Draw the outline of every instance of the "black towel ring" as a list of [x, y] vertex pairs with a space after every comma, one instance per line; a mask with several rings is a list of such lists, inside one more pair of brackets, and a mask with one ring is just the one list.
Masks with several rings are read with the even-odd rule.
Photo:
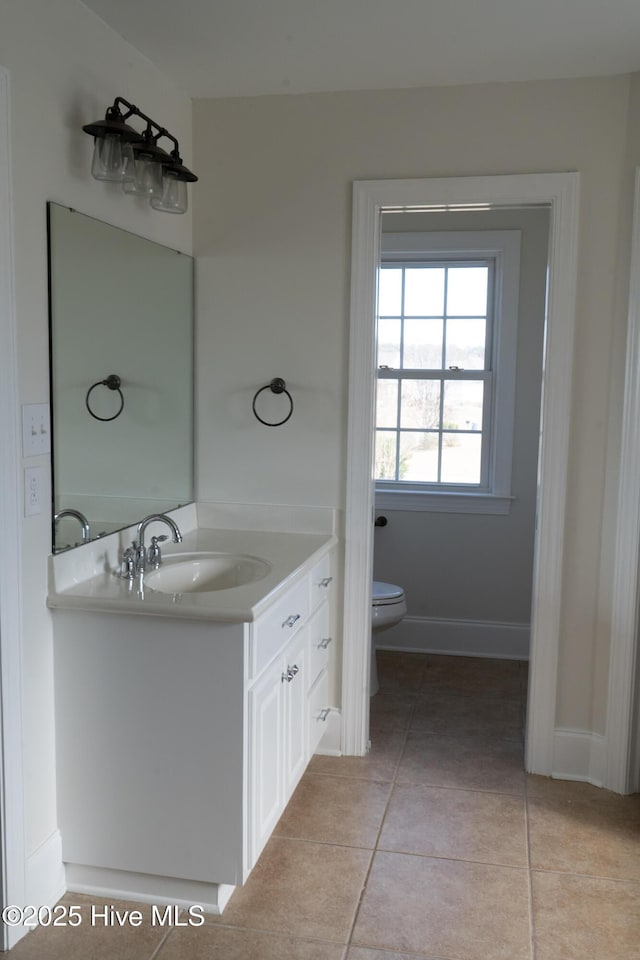
[[[105, 422], [111, 421], [117, 418], [122, 412], [124, 405], [124, 399], [121, 387], [121, 380], [119, 376], [115, 375], [109, 375], [106, 379], [98, 381], [91, 386], [87, 392], [85, 402], [87, 409], [91, 416], [100, 421]], [[92, 392], [96, 387], [104, 384], [110, 390], [117, 391], [120, 397], [120, 405], [118, 410], [113, 416], [107, 417], [102, 417], [94, 413], [90, 406], [89, 399]]]
[[[272, 427], [280, 426], [289, 420], [293, 412], [294, 405], [292, 396], [286, 388], [286, 383], [282, 378], [276, 377], [271, 380], [269, 384], [265, 385], [256, 392], [253, 398], [252, 406], [253, 412], [260, 423]], [[263, 419], [258, 413], [256, 409], [256, 403], [257, 399], [262, 392], [269, 389], [275, 394], [286, 394], [290, 404], [290, 408], [288, 413], [282, 420], [275, 422], [270, 422]]]

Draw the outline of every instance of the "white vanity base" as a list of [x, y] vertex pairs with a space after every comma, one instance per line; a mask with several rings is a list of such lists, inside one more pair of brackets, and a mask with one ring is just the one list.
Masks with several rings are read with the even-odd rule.
[[164, 595], [124, 582], [107, 571], [50, 596], [54, 627], [58, 812], [67, 887], [70, 891], [181, 908], [199, 905], [207, 912], [221, 914], [234, 889], [246, 880], [329, 725], [338, 744], [339, 715], [329, 702], [328, 659], [332, 643], [333, 537], [261, 533], [234, 533], [200, 530], [189, 536], [201, 550], [222, 541], [227, 551], [267, 556], [273, 572], [242, 616], [232, 620], [233, 605], [247, 604], [250, 596], [243, 587], [206, 594]]
[[93, 896], [165, 906], [171, 905], [184, 909], [198, 904], [205, 913], [218, 915], [222, 913], [235, 889], [234, 885], [209, 883], [101, 868], [76, 864], [66, 864], [66, 885], [68, 891]]

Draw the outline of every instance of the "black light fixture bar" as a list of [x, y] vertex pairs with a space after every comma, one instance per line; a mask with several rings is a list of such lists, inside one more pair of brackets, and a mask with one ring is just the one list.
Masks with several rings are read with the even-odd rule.
[[[165, 138], [171, 141], [173, 145], [172, 151], [164, 156], [158, 155], [158, 162], [177, 179], [189, 182], [196, 182], [199, 178], [183, 164], [179, 149], [179, 142], [169, 131], [123, 97], [117, 95], [112, 106], [107, 108], [104, 120], [82, 126], [85, 132], [95, 137], [113, 136], [131, 144], [135, 152], [144, 152], [145, 144], [157, 147], [158, 140]], [[147, 127], [145, 133], [141, 133], [126, 123], [132, 117], [137, 117], [146, 123]], [[163, 154], [162, 148], [157, 148], [157, 154]], [[124, 107], [124, 112], [119, 108]]]

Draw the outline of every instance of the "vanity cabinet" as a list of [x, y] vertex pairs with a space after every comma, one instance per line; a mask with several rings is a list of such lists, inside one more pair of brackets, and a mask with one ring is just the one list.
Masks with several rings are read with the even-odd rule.
[[332, 558], [328, 552], [292, 581], [254, 622], [234, 623], [161, 616], [117, 614], [56, 608], [53, 612], [55, 655], [59, 825], [69, 890], [162, 898], [217, 905], [212, 886], [242, 884], [256, 861], [325, 730], [328, 704], [327, 656], [332, 640], [328, 635]]
[[329, 635], [329, 599], [332, 594], [331, 554], [327, 554], [312, 569], [308, 576], [287, 592], [286, 596], [251, 627], [255, 654], [253, 662], [259, 665], [264, 657], [264, 649], [271, 647], [280, 650], [272, 664], [249, 689], [250, 763], [250, 803], [252, 808], [250, 846], [251, 863], [255, 862], [301, 777], [324, 732], [328, 711], [328, 678], [327, 669], [328, 649], [332, 639]]

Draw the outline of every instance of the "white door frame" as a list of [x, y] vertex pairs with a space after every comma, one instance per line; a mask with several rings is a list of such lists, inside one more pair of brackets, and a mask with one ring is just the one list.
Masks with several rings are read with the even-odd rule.
[[630, 281], [620, 466], [620, 474], [614, 564], [612, 624], [606, 728], [607, 744], [607, 764], [605, 786], [620, 793], [637, 792], [640, 788], [640, 756], [637, 679], [640, 582], [640, 434], [637, 427], [640, 420], [640, 167], [635, 176], [635, 195], [630, 270]]
[[353, 200], [349, 407], [345, 536], [345, 606], [343, 640], [343, 710], [342, 749], [345, 754], [364, 755], [368, 745], [371, 582], [373, 566], [373, 453], [375, 378], [375, 289], [380, 247], [381, 214], [384, 210], [435, 207], [440, 209], [486, 205], [498, 207], [548, 206], [550, 211], [549, 274], [543, 376], [532, 609], [528, 723], [525, 765], [529, 772], [552, 774], [555, 725], [570, 416], [578, 236], [579, 173], [553, 173], [482, 177], [354, 182]]
[[[0, 342], [0, 440], [2, 447], [0, 466], [0, 746], [2, 752], [0, 768], [0, 850], [2, 857], [2, 872], [0, 878], [0, 905], [25, 905], [25, 858], [22, 729], [21, 605], [20, 476], [20, 450], [16, 322], [14, 300], [13, 243], [11, 175], [9, 73], [0, 66]], [[10, 949], [24, 933], [24, 928], [0, 926], [0, 949]]]

